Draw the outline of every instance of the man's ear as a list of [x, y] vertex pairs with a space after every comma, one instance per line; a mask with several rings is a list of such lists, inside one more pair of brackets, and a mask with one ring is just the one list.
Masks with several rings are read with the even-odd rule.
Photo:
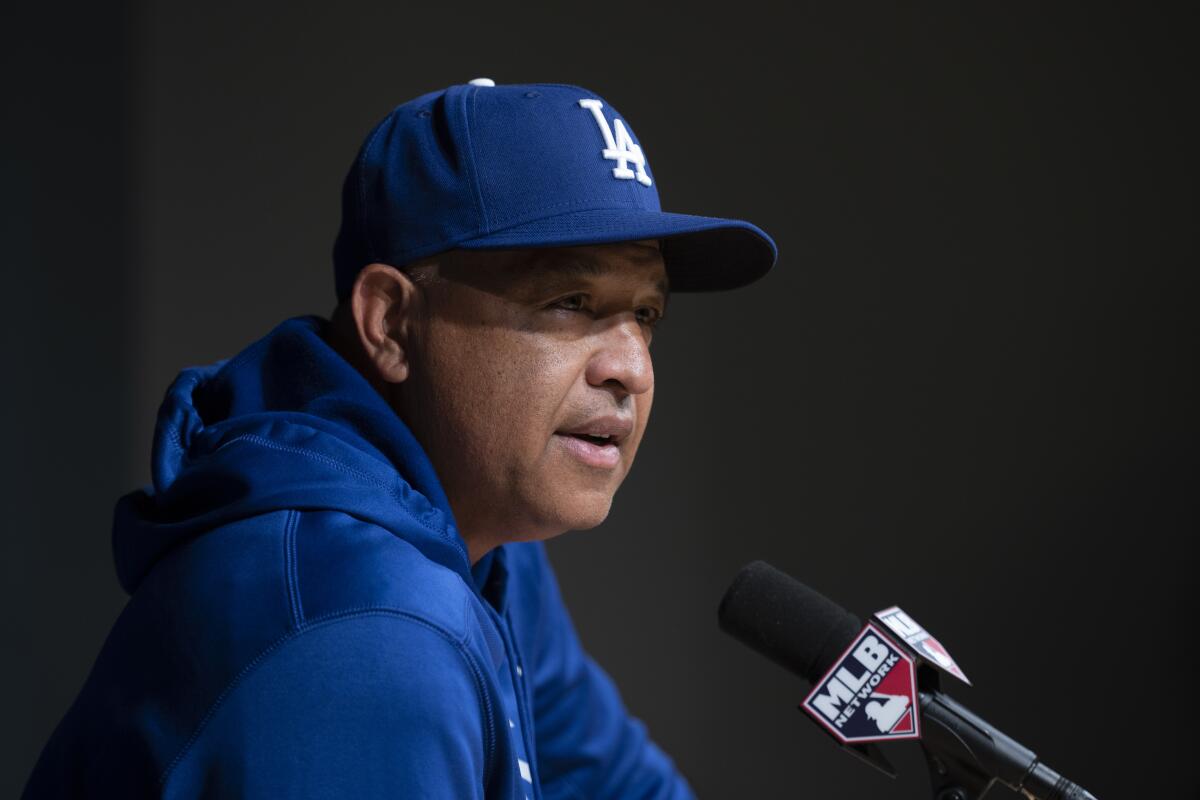
[[372, 263], [363, 267], [356, 278], [350, 297], [353, 322], [366, 364], [372, 369], [377, 379], [387, 383], [400, 383], [407, 379], [411, 370], [410, 334], [420, 301], [418, 289], [408, 276], [394, 267], [381, 263]]

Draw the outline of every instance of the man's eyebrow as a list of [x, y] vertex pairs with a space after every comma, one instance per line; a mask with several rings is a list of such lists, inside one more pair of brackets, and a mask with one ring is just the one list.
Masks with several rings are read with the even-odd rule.
[[[613, 267], [588, 255], [580, 253], [563, 254], [546, 252], [535, 254], [522, 268], [543, 273], [570, 275], [587, 275], [598, 276], [613, 272]], [[648, 252], [643, 255], [634, 256], [632, 260], [640, 265], [659, 263], [660, 259]], [[665, 277], [655, 282], [655, 287], [663, 296], [665, 301], [669, 296], [669, 286]], [[648, 251], [653, 250], [656, 255], [659, 251], [652, 248], [644, 248]]]

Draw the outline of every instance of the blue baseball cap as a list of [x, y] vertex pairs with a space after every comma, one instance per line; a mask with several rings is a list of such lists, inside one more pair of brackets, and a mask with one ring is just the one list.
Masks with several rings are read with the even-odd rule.
[[599, 95], [578, 86], [548, 83], [497, 85], [488, 78], [479, 78], [423, 95], [398, 106], [369, 133], [344, 181], [342, 223], [334, 247], [335, 284], [339, 302], [348, 297], [359, 270], [368, 263], [381, 262], [398, 267], [450, 249], [490, 249], [581, 245], [658, 238], [672, 291], [711, 291], [740, 287], [762, 277], [777, 261], [777, 245], [763, 230], [745, 221], [662, 211], [654, 177], [644, 151], [629, 124]]

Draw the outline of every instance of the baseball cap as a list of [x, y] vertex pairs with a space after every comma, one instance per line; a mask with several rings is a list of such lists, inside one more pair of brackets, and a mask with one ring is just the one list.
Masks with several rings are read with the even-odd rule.
[[397, 267], [451, 249], [489, 249], [580, 245], [659, 238], [671, 291], [708, 291], [738, 288], [763, 276], [777, 261], [777, 245], [763, 230], [746, 221], [662, 211], [655, 179], [645, 152], [629, 123], [602, 97], [582, 87], [559, 83], [497, 84], [489, 78], [478, 78], [405, 101], [370, 131], [344, 181], [342, 197], [342, 222], [334, 247], [335, 284], [339, 301], [348, 297], [360, 268], [377, 260]]

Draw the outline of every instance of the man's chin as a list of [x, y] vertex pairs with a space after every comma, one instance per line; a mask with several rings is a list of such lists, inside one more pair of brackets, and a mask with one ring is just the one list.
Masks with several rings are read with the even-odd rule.
[[607, 492], [592, 491], [574, 494], [554, 506], [553, 510], [543, 516], [544, 524], [539, 526], [544, 532], [539, 538], [546, 539], [568, 531], [593, 529], [603, 523], [609, 514], [613, 498], [612, 494]]

